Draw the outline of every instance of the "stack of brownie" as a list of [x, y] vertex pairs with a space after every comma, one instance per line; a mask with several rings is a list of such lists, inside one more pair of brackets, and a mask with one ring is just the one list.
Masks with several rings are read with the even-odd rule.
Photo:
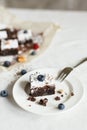
[[40, 34], [38, 34], [34, 36], [32, 32], [32, 31], [27, 29], [27, 30], [13, 28], [9, 28], [5, 27], [7, 28], [0, 28], [0, 56], [15, 55], [21, 54], [22, 53], [28, 50], [33, 48], [34, 41], [36, 38], [36, 36], [38, 40], [38, 36], [39, 37], [41, 41], [42, 35]]

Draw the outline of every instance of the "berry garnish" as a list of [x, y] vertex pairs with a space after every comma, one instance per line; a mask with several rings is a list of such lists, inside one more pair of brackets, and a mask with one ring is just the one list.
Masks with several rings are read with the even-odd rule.
[[24, 30], [23, 33], [27, 33], [27, 30]]
[[61, 102], [58, 106], [59, 111], [60, 110], [63, 110], [65, 107], [66, 106], [62, 103]]
[[21, 75], [23, 75], [27, 73], [28, 72], [24, 69], [22, 70], [21, 71]]
[[38, 74], [37, 79], [42, 82], [45, 80], [45, 76], [43, 75], [39, 75]]
[[36, 55], [36, 51], [33, 50], [30, 54], [31, 55]]
[[5, 61], [3, 65], [3, 66], [8, 67], [12, 64], [11, 63], [10, 61]]
[[1, 96], [3, 97], [7, 97], [8, 96], [8, 92], [6, 90], [2, 90], [0, 93]]
[[36, 43], [34, 43], [33, 48], [34, 49], [36, 50], [39, 49], [39, 45]]

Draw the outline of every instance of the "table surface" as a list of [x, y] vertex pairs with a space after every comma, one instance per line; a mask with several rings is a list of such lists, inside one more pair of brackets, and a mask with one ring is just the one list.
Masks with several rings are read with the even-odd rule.
[[[86, 94], [87, 88], [87, 80], [86, 82], [87, 76], [86, 72], [87, 68], [87, 63], [84, 63], [84, 65], [81, 65], [76, 71], [77, 76], [79, 76], [79, 78], [83, 84], [85, 89], [84, 96], [79, 104], [73, 109], [62, 114], [54, 116], [43, 116], [35, 115], [31, 113], [25, 111], [18, 107], [11, 97], [13, 95], [11, 95], [9, 100], [6, 98], [0, 98], [0, 104], [1, 102], [0, 111], [1, 109], [0, 118], [0, 122], [1, 120], [0, 126], [0, 130], [10, 130], [8, 129], [15, 130], [20, 130], [18, 129], [25, 130], [40, 130], [38, 129], [47, 130], [58, 130], [56, 129], [63, 130], [65, 129], [70, 130], [83, 130], [81, 129], [87, 130], [87, 92]], [[44, 22], [50, 21], [58, 23], [62, 28], [62, 36], [59, 31], [59, 42], [63, 43], [65, 39], [67, 43], [68, 40], [68, 34], [66, 39], [64, 36], [64, 34], [68, 32], [67, 31], [71, 32], [72, 34], [71, 40], [87, 40], [86, 35], [87, 31], [87, 12], [77, 12], [65, 11], [61, 11], [41, 10], [29, 10], [9, 9], [11, 12], [15, 14], [19, 17], [24, 20], [37, 21], [46, 21]], [[31, 63], [34, 64], [39, 62], [42, 64], [38, 64], [38, 66], [43, 64], [44, 62], [45, 61], [45, 63], [48, 63], [51, 65], [51, 61], [49, 59], [49, 61], [44, 60], [45, 58], [45, 54], [43, 54], [43, 59], [40, 58]], [[71, 65], [77, 61], [73, 59], [71, 60], [66, 60], [65, 64], [63, 65]], [[74, 36], [75, 37], [73, 37], [75, 30], [78, 30], [79, 34], [77, 34], [78, 38]], [[81, 31], [82, 27], [85, 31], [85, 33], [83, 36], [83, 32], [81, 35]], [[51, 48], [50, 48], [47, 52], [48, 55]], [[61, 63], [61, 68], [63, 67], [61, 62], [60, 59], [59, 60]], [[12, 89], [11, 86], [9, 91], [11, 92]], [[58, 63], [55, 59], [54, 63]], [[1, 88], [5, 88], [4, 84]], [[53, 57], [51, 57], [51, 60], [53, 60]], [[45, 64], [46, 67], [47, 64]]]

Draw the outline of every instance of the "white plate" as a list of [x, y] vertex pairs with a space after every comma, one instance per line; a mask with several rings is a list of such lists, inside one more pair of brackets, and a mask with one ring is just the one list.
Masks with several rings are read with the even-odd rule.
[[[56, 81], [56, 90], [63, 89], [64, 91], [63, 97], [60, 96], [62, 95], [57, 93], [56, 94], [48, 96], [36, 97], [36, 101], [34, 102], [27, 100], [28, 96], [29, 97], [24, 90], [25, 86], [29, 79], [29, 75], [36, 72], [47, 73], [54, 75], [56, 77], [58, 70], [58, 68], [44, 68], [42, 69], [37, 69], [29, 72], [23, 76], [19, 79], [18, 80], [15, 84], [13, 88], [13, 95], [14, 99], [19, 106], [25, 110], [29, 111], [30, 112], [42, 115], [52, 115], [57, 114], [61, 112], [64, 112], [69, 109], [76, 105], [80, 100], [82, 98], [83, 94], [83, 87], [79, 80], [74, 76], [76, 75], [70, 74], [67, 79], [68, 80], [66, 80], [61, 83], [58, 81]], [[43, 106], [38, 104], [37, 102], [42, 98], [46, 98], [44, 97], [48, 98], [48, 101], [47, 106]], [[58, 110], [57, 106], [58, 106], [59, 103], [64, 103], [65, 107], [65, 109], [63, 110]], [[61, 97], [61, 99], [62, 100], [57, 101], [54, 99], [56, 96], [57, 95]], [[73, 91], [74, 92], [74, 96], [71, 96], [71, 92]]]

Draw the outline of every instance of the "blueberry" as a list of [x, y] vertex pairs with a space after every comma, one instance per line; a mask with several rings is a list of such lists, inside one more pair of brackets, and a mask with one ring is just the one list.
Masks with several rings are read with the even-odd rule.
[[21, 75], [23, 75], [27, 73], [28, 72], [24, 69], [22, 70], [21, 71]]
[[61, 102], [58, 106], [59, 111], [60, 110], [63, 110], [65, 107], [66, 106], [62, 103]]
[[2, 90], [0, 93], [1, 96], [3, 97], [7, 97], [8, 96], [8, 92], [6, 90]]
[[10, 61], [5, 61], [3, 65], [3, 66], [8, 67], [12, 64], [11, 63]]
[[36, 51], [33, 51], [29, 54], [32, 55], [36, 55]]
[[29, 31], [25, 30], [24, 29], [23, 33], [27, 33]]
[[43, 75], [39, 75], [38, 74], [37, 79], [42, 82], [45, 80], [45, 76]]

